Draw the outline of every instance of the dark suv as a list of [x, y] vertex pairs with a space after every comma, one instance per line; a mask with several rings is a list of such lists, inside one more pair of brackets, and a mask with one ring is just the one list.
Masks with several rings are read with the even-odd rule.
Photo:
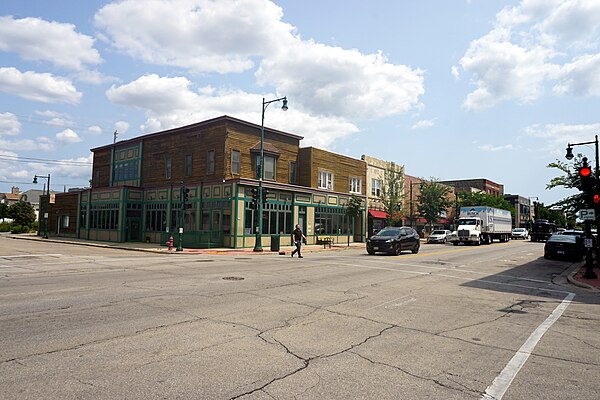
[[420, 245], [420, 239], [418, 234], [412, 227], [385, 227], [376, 234], [368, 239], [367, 242], [366, 247], [368, 254], [372, 255], [378, 252], [385, 252], [397, 255], [404, 250], [410, 250], [414, 253], [418, 253]]

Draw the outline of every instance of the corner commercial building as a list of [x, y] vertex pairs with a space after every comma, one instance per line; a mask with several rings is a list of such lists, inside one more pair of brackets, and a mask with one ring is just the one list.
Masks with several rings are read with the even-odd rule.
[[[260, 165], [260, 126], [228, 116], [223, 116], [194, 124], [146, 135], [93, 149], [92, 188], [56, 195], [55, 204], [50, 204], [48, 230], [51, 234], [91, 240], [118, 242], [147, 242], [163, 244], [182, 227], [184, 231], [182, 246], [196, 248], [219, 247], [242, 248], [254, 247], [258, 213], [252, 206], [252, 189], [258, 187], [258, 169]], [[310, 243], [316, 242], [318, 235], [332, 236], [339, 242], [364, 240], [366, 225], [366, 208], [353, 220], [346, 216], [347, 203], [352, 195], [358, 196], [365, 205], [366, 162], [312, 147], [300, 148], [301, 136], [264, 127], [264, 176], [263, 187], [269, 191], [262, 215], [262, 246], [270, 246], [271, 235], [281, 235], [281, 245], [291, 244], [290, 234], [295, 224], [300, 224]], [[189, 189], [190, 209], [182, 210], [181, 185]]]

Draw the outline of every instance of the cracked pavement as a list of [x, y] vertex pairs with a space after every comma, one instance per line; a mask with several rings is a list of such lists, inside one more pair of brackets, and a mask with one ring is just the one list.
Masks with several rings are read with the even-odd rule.
[[[0, 258], [0, 391], [12, 399], [191, 399], [420, 399], [425, 398], [478, 399], [514, 354], [571, 290], [577, 293], [574, 301], [551, 329], [546, 332], [504, 396], [510, 399], [550, 398], [587, 399], [600, 397], [600, 300], [598, 295], [556, 283], [556, 279], [570, 264], [540, 259], [542, 244], [520, 241], [469, 248], [426, 244], [417, 255], [367, 257], [362, 249], [308, 255], [302, 260], [270, 255], [256, 257], [139, 255], [112, 249], [83, 248], [70, 245], [28, 242], [18, 252], [31, 255], [20, 259]], [[0, 237], [0, 255], [11, 255], [10, 243]], [[224, 280], [232, 275], [243, 280]]]

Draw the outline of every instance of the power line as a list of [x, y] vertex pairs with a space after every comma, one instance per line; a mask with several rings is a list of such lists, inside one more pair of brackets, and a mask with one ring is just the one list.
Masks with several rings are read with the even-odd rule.
[[90, 166], [94, 164], [92, 163], [79, 161], [63, 160], [45, 159], [14, 156], [4, 155], [0, 155], [0, 160], [15, 162], [31, 163], [46, 164], [71, 165], [86, 166]]
[[[59, 183], [52, 182], [52, 186], [65, 186], [69, 187], [82, 186], [89, 186], [89, 181], [85, 181], [87, 182], [75, 183], [63, 183], [57, 182]], [[0, 180], [0, 184], [1, 183], [16, 185], [36, 185], [31, 182], [32, 181], [26, 182], [12, 181]]]

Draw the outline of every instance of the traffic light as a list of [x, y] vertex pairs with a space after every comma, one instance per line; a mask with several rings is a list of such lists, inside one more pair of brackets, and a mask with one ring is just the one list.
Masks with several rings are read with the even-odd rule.
[[587, 162], [587, 158], [583, 158], [582, 166], [578, 169], [578, 174], [580, 178], [582, 191], [585, 193], [590, 193], [594, 186], [595, 180], [594, 175], [593, 177], [592, 169], [588, 166]]
[[180, 190], [180, 196], [182, 205], [182, 209], [188, 209], [192, 206], [189, 202], [189, 197], [190, 189], [184, 186], [182, 186]]
[[263, 188], [262, 195], [262, 202], [264, 207], [267, 203], [267, 195], [269, 194], [269, 190], [265, 188]]
[[257, 188], [253, 188], [251, 189], [252, 197], [251, 208], [254, 209], [258, 209], [259, 197], [259, 189]]

